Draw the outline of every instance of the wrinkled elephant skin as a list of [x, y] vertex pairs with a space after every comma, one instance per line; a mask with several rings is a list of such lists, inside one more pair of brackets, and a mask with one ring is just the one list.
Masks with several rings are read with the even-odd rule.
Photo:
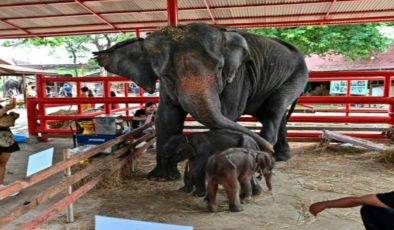
[[[171, 164], [163, 156], [163, 146], [171, 136], [181, 134], [185, 118], [188, 113], [201, 123], [210, 129], [228, 129], [241, 132], [250, 136], [256, 141], [262, 151], [275, 152], [275, 160], [286, 160], [290, 158], [290, 150], [286, 138], [287, 109], [298, 97], [302, 93], [307, 81], [307, 68], [302, 54], [292, 45], [276, 39], [255, 35], [250, 33], [218, 28], [206, 24], [195, 23], [177, 27], [166, 27], [154, 32], [144, 39], [132, 39], [117, 44], [109, 49], [95, 53], [98, 63], [109, 71], [129, 78], [149, 92], [154, 91], [155, 83], [160, 78], [160, 102], [156, 118], [157, 154], [157, 165], [149, 176], [174, 179], [180, 176], [175, 164]], [[259, 135], [235, 122], [244, 114], [250, 114], [264, 125]]]

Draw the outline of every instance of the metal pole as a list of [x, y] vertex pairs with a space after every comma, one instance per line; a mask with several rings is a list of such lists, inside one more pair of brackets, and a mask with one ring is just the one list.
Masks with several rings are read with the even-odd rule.
[[178, 26], [178, 0], [167, 0], [167, 13], [168, 25], [173, 26]]

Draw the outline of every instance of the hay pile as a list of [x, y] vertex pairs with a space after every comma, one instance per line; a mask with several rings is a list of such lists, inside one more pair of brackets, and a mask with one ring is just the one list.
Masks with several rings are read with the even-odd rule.
[[[54, 129], [67, 128], [70, 126], [73, 120], [67, 120], [63, 121], [48, 121], [47, 124], [50, 129]], [[79, 111], [75, 110], [66, 110], [62, 109], [55, 112], [48, 114], [48, 116], [52, 116], [69, 115], [77, 115]]]

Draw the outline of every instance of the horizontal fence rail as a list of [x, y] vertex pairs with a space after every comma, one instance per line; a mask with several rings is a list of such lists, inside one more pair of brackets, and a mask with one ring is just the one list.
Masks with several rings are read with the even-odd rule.
[[[129, 97], [127, 84], [132, 83], [125, 78], [120, 77], [64, 78], [48, 77], [37, 75], [37, 98], [31, 98], [27, 99], [29, 134], [35, 136], [40, 134], [45, 135], [63, 135], [72, 133], [70, 129], [52, 129], [47, 126], [47, 121], [62, 121], [79, 119], [84, 118], [94, 118], [94, 116], [102, 114], [122, 113], [125, 120], [132, 120], [132, 111], [141, 108], [142, 104], [149, 101], [158, 102], [159, 98], [155, 96], [151, 97], [143, 96], [143, 89], [139, 90], [139, 96]], [[301, 96], [298, 101], [298, 105], [293, 114], [290, 118], [289, 122], [297, 125], [302, 128], [303, 124], [310, 123], [335, 124], [341, 124], [345, 127], [350, 124], [358, 124], [387, 125], [381, 129], [384, 130], [394, 124], [394, 100], [391, 96], [391, 89], [392, 79], [394, 75], [394, 71], [354, 71], [352, 72], [313, 72], [309, 73], [309, 82], [315, 83], [317, 82], [344, 81], [350, 86], [352, 81], [361, 80], [366, 80], [370, 82], [379, 82], [383, 88], [383, 95], [379, 96], [359, 96], [351, 95], [351, 86], [347, 88], [346, 94], [342, 96]], [[49, 115], [45, 113], [45, 108], [62, 105], [77, 105], [79, 109], [81, 104], [87, 104], [85, 103], [104, 104], [105, 110], [86, 114], [80, 113], [76, 115]], [[77, 86], [77, 96], [74, 98], [49, 98], [45, 96], [45, 86], [51, 82], [74, 82]], [[79, 93], [82, 83], [102, 82], [104, 89], [104, 93], [103, 97], [88, 98], [82, 98]], [[124, 97], [110, 97], [110, 84], [119, 83], [124, 84]], [[307, 138], [311, 136], [317, 137], [319, 135], [302, 132], [300, 129], [296, 131], [289, 131], [289, 137]], [[371, 134], [369, 131], [363, 134], [349, 133], [353, 136], [369, 138], [384, 138], [388, 136], [383, 134]], [[239, 118], [239, 122], [255, 123], [256, 119], [246, 116]], [[381, 108], [358, 108], [351, 106], [354, 105], [379, 105]], [[111, 110], [110, 105], [114, 103], [123, 104], [125, 108]], [[339, 105], [334, 108], [322, 108], [315, 105]], [[187, 117], [186, 121], [191, 123], [195, 120], [191, 117]], [[186, 128], [191, 125], [185, 123]], [[39, 120], [40, 126], [36, 125]]]

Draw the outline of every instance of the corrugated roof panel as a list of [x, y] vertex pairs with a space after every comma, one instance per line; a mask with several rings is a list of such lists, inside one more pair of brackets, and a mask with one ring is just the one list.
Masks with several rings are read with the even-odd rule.
[[329, 17], [329, 19], [340, 19], [347, 18], [349, 19], [357, 17], [358, 18], [374, 18], [378, 16], [378, 15], [381, 17], [394, 17], [394, 10], [393, 12], [379, 13], [380, 14], [374, 13], [367, 13], [357, 14], [353, 13], [343, 14], [331, 14]]
[[26, 34], [25, 32], [17, 30], [0, 30], [0, 35], [11, 35], [15, 34], [18, 35], [22, 35]]
[[394, 1], [392, 0], [377, 0], [375, 1], [360, 1], [354, 2], [356, 1], [344, 2], [339, 2], [335, 3], [333, 8], [333, 12], [347, 12], [362, 11], [375, 10], [394, 9]]
[[149, 27], [155, 26], [162, 27], [167, 26], [167, 22], [162, 22], [164, 23], [156, 23], [152, 24], [148, 23], [144, 24], [145, 23], [130, 24], [124, 23], [126, 24], [117, 25], [117, 28], [121, 29], [128, 28]]
[[[178, 8], [192, 8], [201, 7], [205, 7], [204, 1], [202, 0], [178, 0]], [[208, 0], [209, 4], [211, 4], [211, 0]]]
[[186, 19], [210, 19], [210, 16], [207, 10], [199, 10], [197, 11], [192, 11], [194, 12], [188, 11], [181, 11], [178, 16], [179, 20]]
[[80, 6], [76, 4], [63, 4], [59, 5], [46, 5], [34, 6], [16, 7], [18, 8], [12, 7], [5, 7], [1, 8], [0, 13], [0, 18], [5, 19], [10, 18], [38, 16], [57, 15], [75, 14], [82, 13], [87, 13], [87, 11]]
[[83, 3], [88, 6], [94, 10], [94, 11], [102, 13], [104, 12], [125, 11], [136, 11], [150, 9], [166, 9], [167, 6], [166, 1], [150, 1], [130, 0], [127, 0], [123, 1], [119, 1], [113, 2], [115, 1], [101, 2], [91, 2], [87, 1]]
[[139, 14], [134, 13], [128, 14], [108, 15], [104, 15], [103, 17], [108, 20], [112, 22], [125, 22], [144, 21], [155, 21], [162, 20], [167, 21], [167, 14], [162, 12], [151, 12], [149, 13], [137, 13]]
[[86, 30], [93, 30], [104, 29], [108, 29], [112, 28], [108, 25], [104, 25], [98, 26], [91, 25], [93, 26], [86, 26], [74, 27], [56, 28], [37, 29], [33, 29], [29, 30], [30, 32], [37, 33], [46, 33], [61, 32], [76, 31], [81, 30], [79, 31]]
[[222, 6], [230, 6], [249, 5], [255, 5], [259, 4], [263, 5], [277, 5], [282, 4], [301, 3], [299, 2], [306, 3], [314, 3], [323, 1], [321, 0], [263, 0], [265, 1], [257, 0], [209, 0], [210, 4], [211, 5], [215, 7]]
[[1, 0], [0, 3], [0, 5], [4, 5], [17, 4], [21, 4], [38, 3], [44, 3], [61, 2], [68, 2], [71, 0]]
[[23, 28], [40, 27], [56, 26], [67, 25], [71, 25], [90, 24], [94, 24], [103, 23], [103, 21], [102, 21], [95, 16], [93, 15], [91, 16], [77, 17], [63, 18], [65, 19], [59, 18], [55, 20], [40, 19], [18, 20], [12, 21], [14, 20], [9, 20], [15, 25]]

